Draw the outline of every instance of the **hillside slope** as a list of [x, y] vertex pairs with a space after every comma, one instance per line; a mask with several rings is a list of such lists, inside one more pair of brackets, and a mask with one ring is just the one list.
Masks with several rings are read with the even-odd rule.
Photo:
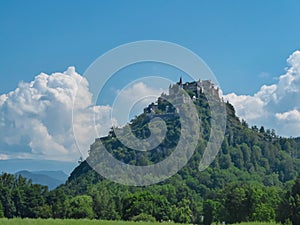
[[[86, 161], [82, 162], [71, 174], [66, 184], [59, 188], [69, 195], [76, 196], [86, 194], [90, 195], [98, 204], [102, 204], [101, 208], [96, 217], [104, 219], [112, 219], [121, 218], [127, 220], [144, 213], [149, 214], [159, 220], [172, 219], [178, 222], [190, 222], [210, 224], [209, 222], [225, 220], [229, 222], [235, 222], [255, 220], [280, 220], [281, 216], [279, 211], [280, 199], [285, 187], [290, 187], [290, 182], [296, 178], [300, 167], [299, 153], [300, 149], [300, 139], [278, 137], [273, 130], [248, 126], [247, 121], [242, 121], [236, 116], [234, 108], [230, 103], [224, 102], [215, 94], [215, 104], [222, 104], [226, 107], [227, 119], [225, 136], [219, 153], [209, 168], [200, 172], [198, 166], [209, 138], [211, 123], [210, 106], [205, 95], [200, 91], [196, 83], [179, 84], [169, 87], [181, 91], [185, 90], [193, 100], [198, 112], [201, 126], [201, 136], [198, 141], [196, 150], [190, 160], [177, 174], [158, 184], [144, 187], [130, 187], [117, 184], [107, 180], [95, 172]], [[136, 151], [125, 146], [117, 139], [113, 130], [105, 137], [96, 140], [91, 146], [89, 160], [95, 160], [100, 150], [100, 141], [114, 157], [128, 164], [142, 166], [148, 165], [162, 161], [173, 152], [180, 137], [181, 126], [175, 109], [169, 111], [172, 107], [167, 100], [168, 95], [163, 95], [156, 102], [149, 105], [143, 113], [130, 122], [130, 127], [135, 135], [141, 139], [149, 137], [149, 128], [147, 124], [151, 118], [158, 117], [163, 119], [167, 125], [166, 139], [155, 149], [147, 152]], [[215, 87], [208, 87], [207, 91], [216, 92]], [[156, 212], [157, 207], [162, 213]], [[255, 195], [258, 191], [262, 195]]]

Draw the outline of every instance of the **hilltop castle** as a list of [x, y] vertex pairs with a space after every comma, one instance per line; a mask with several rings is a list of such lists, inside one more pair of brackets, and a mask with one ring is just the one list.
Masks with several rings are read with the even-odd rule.
[[[209, 95], [211, 100], [212, 99], [217, 101], [221, 101], [220, 97], [219, 88], [214, 85], [211, 81], [212, 80], [202, 80], [191, 82], [187, 82], [183, 84], [182, 79], [180, 76], [180, 81], [173, 85], [170, 84], [169, 89], [169, 95], [162, 93], [162, 97], [167, 99], [169, 97], [179, 95], [177, 94], [181, 92], [180, 91], [184, 90], [188, 93], [190, 97], [188, 97], [184, 94], [180, 95], [180, 97], [183, 101], [184, 102], [196, 101], [202, 95], [207, 96]], [[149, 115], [154, 115], [158, 108], [158, 104], [156, 103], [152, 103], [146, 108], [144, 108], [144, 113], [148, 114]], [[175, 112], [174, 111], [170, 109], [166, 109], [166, 113], [168, 114], [172, 114]]]
[[194, 93], [194, 96], [190, 96], [194, 99], [192, 100], [199, 98], [201, 94], [205, 93], [204, 94], [206, 95], [209, 94], [214, 97], [214, 98], [219, 100], [220, 98], [219, 92], [219, 88], [214, 85], [211, 81], [212, 80], [202, 80], [191, 82], [182, 83], [182, 78], [180, 78], [179, 82], [178, 82], [174, 85], [170, 85], [169, 88], [169, 95], [173, 95], [174, 94], [180, 90], [182, 90], [182, 89], [191, 93]]

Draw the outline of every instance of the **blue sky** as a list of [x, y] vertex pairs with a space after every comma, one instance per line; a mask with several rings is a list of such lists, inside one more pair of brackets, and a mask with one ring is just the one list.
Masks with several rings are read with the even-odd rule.
[[[69, 82], [68, 78], [78, 80], [92, 62], [107, 51], [120, 45], [135, 41], [146, 40], [162, 40], [176, 43], [190, 49], [202, 58], [213, 71], [226, 97], [236, 108], [238, 115], [246, 119], [250, 124], [263, 125], [269, 128], [274, 128], [282, 136], [300, 136], [300, 104], [297, 100], [300, 96], [300, 51], [300, 37], [299, 20], [300, 2], [295, 0], [283, 1], [261, 1], [257, 0], [241, 1], [179, 1], [173, 0], [131, 1], [25, 1], [1, 0], [0, 7], [0, 112], [4, 124], [1, 128], [7, 135], [0, 137], [0, 160], [26, 159], [43, 159], [76, 162], [79, 156], [73, 150], [70, 118], [66, 116], [70, 113], [69, 95], [74, 89], [74, 84]], [[156, 93], [162, 89], [154, 89], [142, 83], [138, 83], [124, 92], [129, 96], [133, 96], [135, 92]], [[134, 77], [120, 76], [111, 81], [116, 86], [106, 91], [107, 98], [113, 98], [108, 92], [116, 93], [121, 86], [131, 81]], [[107, 99], [100, 99], [99, 114], [99, 121], [105, 121], [111, 109]], [[36, 102], [33, 93], [39, 92], [39, 88], [31, 90], [30, 81], [43, 90], [44, 99]], [[86, 105], [91, 101], [87, 84], [83, 83], [81, 87]], [[109, 125], [101, 124], [98, 128], [105, 134]], [[11, 124], [16, 124], [25, 129], [9, 130]], [[59, 83], [65, 90], [54, 89]], [[82, 141], [91, 144], [93, 137]], [[172, 77], [176, 81], [180, 76], [176, 73]], [[137, 68], [141, 76], [144, 72], [141, 68]], [[47, 149], [50, 142], [54, 150]], [[53, 86], [43, 86], [46, 81]], [[62, 138], [63, 133], [68, 133], [68, 137]], [[128, 99], [124, 98], [122, 101], [126, 104]], [[51, 104], [43, 100], [51, 99]], [[53, 122], [53, 118], [61, 118], [57, 121]], [[40, 139], [45, 139], [45, 143], [41, 143]], [[175, 70], [164, 70], [167, 73]], [[46, 74], [37, 77], [42, 72]], [[89, 130], [82, 130], [83, 134]], [[52, 76], [53, 72], [59, 72]], [[24, 96], [29, 96], [27, 100]]]
[[[100, 55], [112, 48], [125, 43], [139, 40], [154, 39], [169, 41], [177, 43], [190, 49], [203, 58], [215, 73], [225, 93], [234, 92], [241, 94], [251, 94], [258, 90], [262, 84], [268, 84], [273, 82], [273, 78], [283, 73], [286, 57], [299, 47], [300, 31], [298, 27], [300, 2], [296, 1], [75, 1], [27, 1], [1, 1], [0, 14], [0, 57], [1, 61], [0, 74], [0, 94], [15, 89], [19, 80], [30, 81], [41, 72], [49, 73], [64, 70], [73, 64], [78, 72], [83, 73], [90, 63]], [[261, 72], [268, 75], [260, 76]]]

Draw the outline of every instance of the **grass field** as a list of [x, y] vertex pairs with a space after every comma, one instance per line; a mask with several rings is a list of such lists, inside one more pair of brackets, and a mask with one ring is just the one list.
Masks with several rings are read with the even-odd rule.
[[[0, 225], [84, 225], [135, 225], [139, 224], [148, 225], [163, 225], [172, 224], [174, 225], [176, 223], [160, 223], [142, 222], [138, 222], [116, 221], [105, 221], [93, 220], [79, 219], [81, 220], [69, 219], [64, 220], [58, 219], [0, 219]], [[235, 225], [276, 225], [276, 223], [266, 223], [254, 222], [251, 222], [247, 223], [240, 223]]]

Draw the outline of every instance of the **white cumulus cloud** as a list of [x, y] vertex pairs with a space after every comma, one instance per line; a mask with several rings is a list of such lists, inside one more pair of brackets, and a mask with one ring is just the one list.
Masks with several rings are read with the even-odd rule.
[[[45, 159], [67, 161], [71, 161], [76, 160], [80, 157], [73, 134], [72, 119], [72, 110], [75, 93], [76, 99], [80, 104], [78, 104], [81, 118], [82, 118], [82, 124], [78, 124], [80, 134], [85, 137], [94, 129], [94, 121], [91, 116], [96, 109], [99, 119], [107, 118], [110, 112], [110, 107], [106, 106], [100, 106], [92, 107], [92, 94], [89, 92], [87, 80], [77, 73], [74, 67], [69, 67], [66, 72], [48, 75], [44, 73], [39, 74], [32, 82], [27, 83], [21, 82], [15, 90], [0, 96], [0, 112], [1, 116], [0, 125], [1, 134], [0, 141], [0, 159], [17, 158], [24, 158]], [[83, 142], [87, 151], [89, 146], [95, 137], [85, 138]], [[103, 126], [101, 130], [103, 131], [102, 135], [108, 131], [108, 126]], [[104, 124], [100, 122], [97, 126]]]
[[233, 93], [225, 95], [225, 99], [229, 100], [234, 106], [238, 115], [246, 120], [252, 125], [264, 126], [267, 128], [274, 128], [280, 136], [300, 136], [300, 69], [300, 51], [297, 50], [289, 56], [287, 60], [288, 66], [285, 73], [278, 78], [278, 82], [272, 85], [263, 85], [257, 93], [252, 96], [248, 95], [237, 95]]
[[116, 119], [111, 119], [112, 115], [112, 106], [106, 105], [94, 105], [93, 98], [93, 93], [90, 92], [88, 80], [76, 72], [74, 67], [70, 67], [63, 73], [58, 72], [49, 75], [44, 73], [38, 74], [31, 83], [21, 82], [15, 90], [6, 94], [0, 95], [0, 160], [15, 158], [40, 159], [67, 161], [76, 161], [82, 156], [85, 158], [88, 154], [89, 147], [94, 141], [98, 137], [107, 135], [112, 125], [120, 124], [124, 122], [128, 122], [128, 115], [125, 108], [129, 106], [133, 106], [133, 113], [138, 114], [153, 100], [154, 101], [164, 91], [160, 88], [156, 88], [143, 82], [136, 82], [124, 89], [119, 90], [115, 93], [118, 97], [119, 101], [115, 111], [116, 115], [127, 116], [123, 122]]

